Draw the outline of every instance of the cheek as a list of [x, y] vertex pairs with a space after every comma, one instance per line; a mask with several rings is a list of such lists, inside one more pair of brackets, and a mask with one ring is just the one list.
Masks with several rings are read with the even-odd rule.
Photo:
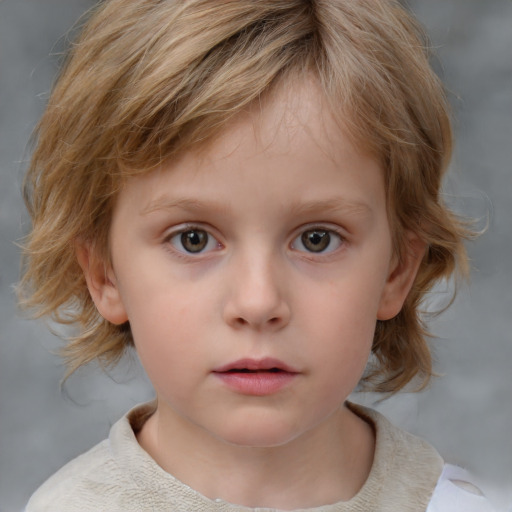
[[127, 291], [127, 310], [136, 349], [142, 364], [156, 387], [165, 381], [178, 380], [183, 373], [197, 364], [197, 354], [208, 333], [208, 325], [212, 325], [209, 319], [212, 315], [211, 299], [193, 286], [181, 286], [177, 283], [167, 283], [161, 280], [147, 279], [143, 290], [131, 289]]
[[159, 319], [156, 315], [153, 322], [134, 322], [133, 334], [135, 347], [138, 357], [157, 394], [166, 397], [171, 393], [174, 400], [186, 399], [189, 388], [193, 383], [192, 375], [197, 375], [200, 369], [195, 367], [197, 362], [194, 357], [193, 337], [183, 337], [184, 329], [183, 320], [176, 315], [170, 315]]
[[[312, 295], [305, 296], [301, 308], [304, 312], [301, 323], [296, 334], [298, 339], [302, 339], [303, 345], [300, 349], [307, 353], [317, 361], [318, 366], [325, 369], [325, 381], [337, 382], [337, 385], [345, 389], [353, 387], [357, 384], [366, 366], [373, 342], [378, 304], [378, 288], [366, 289], [364, 281], [358, 279], [356, 284], [348, 279], [343, 282], [338, 282]], [[302, 333], [308, 332], [308, 336], [304, 338]]]
[[347, 276], [334, 282], [318, 287], [318, 289], [303, 296], [301, 308], [304, 312], [304, 318], [308, 318], [311, 323], [310, 328], [317, 329], [319, 336], [327, 339], [338, 338], [343, 345], [351, 342], [356, 346], [365, 345], [365, 341], [372, 341], [382, 289], [369, 279]]
[[329, 333], [329, 336], [324, 336], [322, 342], [323, 346], [317, 353], [322, 352], [319, 355], [318, 367], [324, 372], [326, 381], [335, 382], [350, 393], [357, 384], [366, 366], [370, 354], [373, 341], [374, 329], [369, 328], [365, 325], [363, 329], [347, 329], [340, 323]]
[[156, 355], [161, 354], [171, 353], [183, 358], [192, 346], [192, 341], [199, 327], [198, 319], [200, 315], [197, 305], [176, 299], [175, 294], [167, 292], [163, 294], [149, 297], [145, 301], [141, 300], [132, 303], [128, 315], [135, 343], [140, 353], [150, 351]]

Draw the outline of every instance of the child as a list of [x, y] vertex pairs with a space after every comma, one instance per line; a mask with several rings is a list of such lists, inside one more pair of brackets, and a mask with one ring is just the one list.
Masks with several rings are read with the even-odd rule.
[[56, 85], [38, 129], [37, 143], [24, 189], [34, 228], [26, 244], [25, 305], [81, 329], [63, 350], [70, 372], [93, 360], [112, 365], [133, 345], [156, 391], [156, 402], [138, 406], [113, 426], [108, 439], [62, 468], [32, 496], [26, 511], [96, 511], [298, 509], [334, 511], [486, 511], [490, 506], [461, 470], [445, 464], [433, 447], [391, 425], [379, 414], [346, 401], [358, 383], [381, 392], [397, 392], [414, 379], [425, 386], [433, 371], [419, 309], [424, 296], [436, 282], [467, 266], [462, 242], [470, 233], [442, 203], [438, 194], [451, 153], [451, 130], [442, 88], [428, 64], [422, 31], [395, 0], [105, 0], [93, 12]]

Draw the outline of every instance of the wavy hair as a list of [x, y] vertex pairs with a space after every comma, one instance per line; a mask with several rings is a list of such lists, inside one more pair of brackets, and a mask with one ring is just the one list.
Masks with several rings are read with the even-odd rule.
[[115, 326], [103, 319], [96, 310], [75, 255], [76, 240], [91, 242], [100, 256], [109, 262], [108, 237], [113, 207], [123, 181], [137, 174], [148, 172], [168, 160], [215, 137], [233, 117], [292, 77], [314, 74], [335, 116], [339, 116], [354, 141], [377, 157], [384, 168], [388, 209], [397, 255], [407, 250], [405, 231], [414, 231], [428, 246], [414, 284], [401, 312], [391, 320], [377, 322], [373, 346], [375, 365], [365, 378], [376, 391], [397, 391], [418, 375], [425, 384], [432, 374], [432, 360], [421, 310], [422, 299], [438, 280], [451, 277], [457, 268], [468, 269], [463, 240], [471, 234], [466, 225], [445, 207], [440, 194], [443, 177], [451, 157], [452, 137], [449, 112], [443, 88], [429, 64], [429, 44], [420, 26], [396, 0], [106, 0], [97, 4], [69, 53], [34, 136], [34, 149], [24, 186], [25, 201], [32, 220], [32, 230], [25, 243], [23, 275], [19, 287], [20, 303], [38, 316], [50, 316], [59, 323], [79, 325], [79, 333], [62, 348], [70, 373], [94, 359], [113, 365], [133, 341], [129, 325]]

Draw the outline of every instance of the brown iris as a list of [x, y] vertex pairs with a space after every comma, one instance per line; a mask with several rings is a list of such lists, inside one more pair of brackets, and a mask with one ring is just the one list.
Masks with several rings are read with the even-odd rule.
[[322, 252], [329, 246], [331, 239], [330, 233], [325, 230], [315, 229], [306, 231], [301, 235], [301, 239], [304, 246], [308, 251], [315, 252]]
[[181, 242], [183, 246], [186, 251], [192, 253], [196, 253], [202, 251], [206, 246], [208, 242], [208, 235], [206, 231], [200, 230], [189, 230], [181, 233]]

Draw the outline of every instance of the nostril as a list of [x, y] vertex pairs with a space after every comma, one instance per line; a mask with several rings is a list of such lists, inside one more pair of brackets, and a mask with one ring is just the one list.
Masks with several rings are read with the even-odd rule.
[[234, 321], [234, 325], [237, 325], [239, 327], [245, 327], [250, 325], [257, 326], [263, 328], [264, 325], [277, 326], [281, 323], [281, 318], [276, 316], [271, 318], [266, 321], [261, 322], [252, 322], [242, 317], [237, 317]]

